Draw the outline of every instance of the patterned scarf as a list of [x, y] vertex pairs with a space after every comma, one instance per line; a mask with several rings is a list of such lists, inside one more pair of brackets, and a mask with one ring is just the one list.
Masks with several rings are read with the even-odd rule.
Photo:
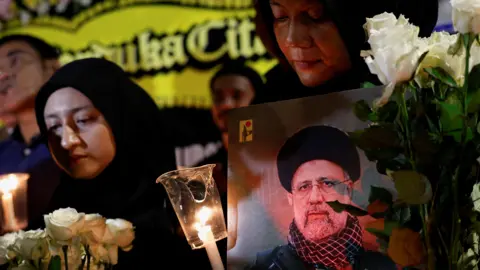
[[295, 220], [290, 224], [289, 243], [304, 262], [316, 265], [320, 264], [325, 267], [336, 269], [343, 268], [354, 264], [355, 257], [363, 250], [362, 244], [363, 234], [357, 218], [349, 215], [346, 227], [338, 234], [324, 239], [319, 242], [313, 242], [306, 239], [303, 236], [296, 225]]

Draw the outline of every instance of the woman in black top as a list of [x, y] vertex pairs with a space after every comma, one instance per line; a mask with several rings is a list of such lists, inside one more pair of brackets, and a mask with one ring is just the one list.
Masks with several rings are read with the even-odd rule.
[[[62, 168], [64, 173], [61, 183], [55, 191], [49, 211], [69, 207], [75, 208], [78, 212], [97, 213], [107, 218], [123, 218], [133, 223], [136, 235], [132, 250], [128, 252], [119, 251], [119, 261], [115, 269], [187, 269], [195, 266], [196, 269], [209, 269], [207, 257], [192, 259], [191, 250], [186, 241], [175, 234], [168, 211], [172, 210], [163, 186], [155, 183], [158, 176], [176, 168], [170, 119], [164, 118], [154, 102], [144, 90], [132, 81], [122, 69], [113, 63], [106, 60], [91, 58], [72, 62], [60, 68], [41, 89], [36, 100], [36, 116], [42, 135], [48, 138], [49, 148], [58, 166]], [[29, 224], [33, 228], [43, 227], [43, 222], [39, 221], [35, 224]]]
[[438, 10], [438, 0], [366, 0], [362, 1], [342, 0], [256, 0], [255, 6], [257, 13], [256, 21], [257, 31], [268, 51], [279, 60], [280, 64], [273, 68], [267, 75], [267, 83], [265, 91], [257, 93], [256, 104], [297, 98], [359, 88], [363, 82], [368, 81], [378, 82], [377, 78], [370, 73], [364, 61], [360, 56], [360, 51], [368, 48], [367, 38], [363, 27], [367, 17], [372, 17], [383, 12], [391, 12], [397, 15], [403, 14], [414, 24], [420, 27], [420, 36], [429, 36], [437, 22]]

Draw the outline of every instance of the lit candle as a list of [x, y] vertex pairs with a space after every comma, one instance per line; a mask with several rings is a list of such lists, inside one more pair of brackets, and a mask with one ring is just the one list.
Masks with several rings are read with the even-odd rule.
[[16, 231], [18, 228], [15, 216], [14, 206], [13, 199], [13, 192], [17, 188], [19, 181], [15, 175], [9, 175], [5, 179], [0, 181], [0, 191], [2, 194], [2, 204], [5, 229], [7, 231]]
[[224, 268], [218, 248], [212, 231], [210, 226], [206, 225], [207, 222], [210, 216], [212, 211], [207, 207], [203, 207], [197, 214], [198, 218], [200, 222], [195, 224], [196, 230], [197, 228], [199, 238], [203, 242], [213, 270], [224, 270]]

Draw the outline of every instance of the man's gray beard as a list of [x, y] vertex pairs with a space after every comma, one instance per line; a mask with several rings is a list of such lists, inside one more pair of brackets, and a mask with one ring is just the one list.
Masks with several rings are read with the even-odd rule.
[[[338, 234], [343, 228], [339, 228], [338, 225], [334, 224], [330, 218], [326, 218], [324, 219], [319, 219], [308, 222], [306, 220], [304, 228], [300, 231], [306, 239], [315, 243], [320, 242], [325, 239], [331, 236]], [[297, 225], [298, 227], [298, 222]]]

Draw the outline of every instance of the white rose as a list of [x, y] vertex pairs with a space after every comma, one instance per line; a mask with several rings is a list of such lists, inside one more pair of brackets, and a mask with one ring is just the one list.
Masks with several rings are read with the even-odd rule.
[[47, 236], [44, 230], [34, 230], [23, 233], [22, 237], [17, 238], [14, 245], [14, 249], [17, 254], [21, 255], [23, 259], [37, 261], [41, 259], [45, 259], [49, 257], [50, 252], [49, 251], [49, 245], [48, 241]]
[[15, 233], [8, 233], [0, 237], [0, 265], [6, 264], [9, 260], [13, 259], [15, 254], [9, 254], [9, 251], [14, 244], [19, 234], [14, 232]]
[[101, 215], [97, 214], [86, 214], [85, 217], [85, 221], [84, 226], [81, 230], [83, 244], [88, 245], [101, 242], [105, 233], [106, 227], [106, 220]]
[[422, 86], [424, 86], [427, 78], [424, 69], [430, 67], [440, 67], [444, 70], [460, 85], [463, 83], [464, 76], [465, 56], [464, 54], [456, 55], [452, 55], [448, 53], [449, 47], [456, 43], [459, 34], [451, 35], [446, 32], [434, 32], [430, 37], [426, 39], [428, 52], [424, 59], [417, 69], [415, 80]]
[[477, 0], [451, 0], [452, 10], [452, 19], [454, 27], [458, 32], [463, 33], [467, 33], [471, 32], [476, 34], [480, 33], [480, 2]]
[[113, 265], [116, 265], [118, 262], [118, 246], [112, 245], [108, 247], [108, 251], [109, 263]]
[[[410, 80], [417, 69], [419, 60], [422, 55], [427, 49], [427, 41], [418, 38], [419, 28], [409, 23], [407, 19], [402, 15], [397, 19], [393, 19], [394, 15], [384, 13], [367, 20], [366, 29], [369, 36], [368, 41], [372, 50], [361, 52], [361, 56], [365, 58], [365, 61], [371, 73], [377, 75], [380, 81], [387, 86], [384, 91], [381, 98], [375, 101], [376, 106], [382, 106], [388, 101], [394, 90], [396, 84]], [[382, 21], [376, 23], [370, 21]]]
[[131, 249], [132, 241], [134, 240], [135, 236], [133, 224], [125, 220], [121, 219], [107, 219], [106, 223], [107, 227], [104, 237], [103, 242], [107, 244], [116, 245], [123, 249], [123, 250], [127, 251]]
[[44, 216], [46, 228], [48, 235], [58, 242], [66, 245], [74, 236], [78, 235], [79, 231], [83, 228], [84, 222], [85, 213], [78, 213], [75, 209], [71, 208], [67, 208], [54, 211], [54, 212]]
[[397, 19], [393, 13], [384, 13], [377, 15], [372, 18], [367, 18], [367, 22], [363, 25], [368, 35], [368, 40], [371, 50], [375, 52], [377, 50], [391, 45], [401, 40], [403, 41], [412, 43], [417, 41], [419, 32], [420, 31], [419, 27], [409, 23], [408, 19], [402, 15]]
[[397, 23], [397, 19], [395, 15], [392, 13], [383, 12], [385, 13], [379, 14], [371, 18], [367, 18], [365, 23], [364, 25], [364, 29], [368, 32], [366, 33], [371, 33], [375, 31], [379, 31], [381, 29], [394, 27]]
[[478, 212], [480, 212], [480, 183], [478, 183], [473, 186], [473, 189], [471, 193], [471, 198], [474, 205], [474, 210]]
[[89, 250], [90, 254], [93, 258], [96, 263], [100, 263], [101, 262], [105, 263], [109, 263], [109, 254], [107, 248], [102, 244], [95, 244], [90, 246], [89, 245]]

